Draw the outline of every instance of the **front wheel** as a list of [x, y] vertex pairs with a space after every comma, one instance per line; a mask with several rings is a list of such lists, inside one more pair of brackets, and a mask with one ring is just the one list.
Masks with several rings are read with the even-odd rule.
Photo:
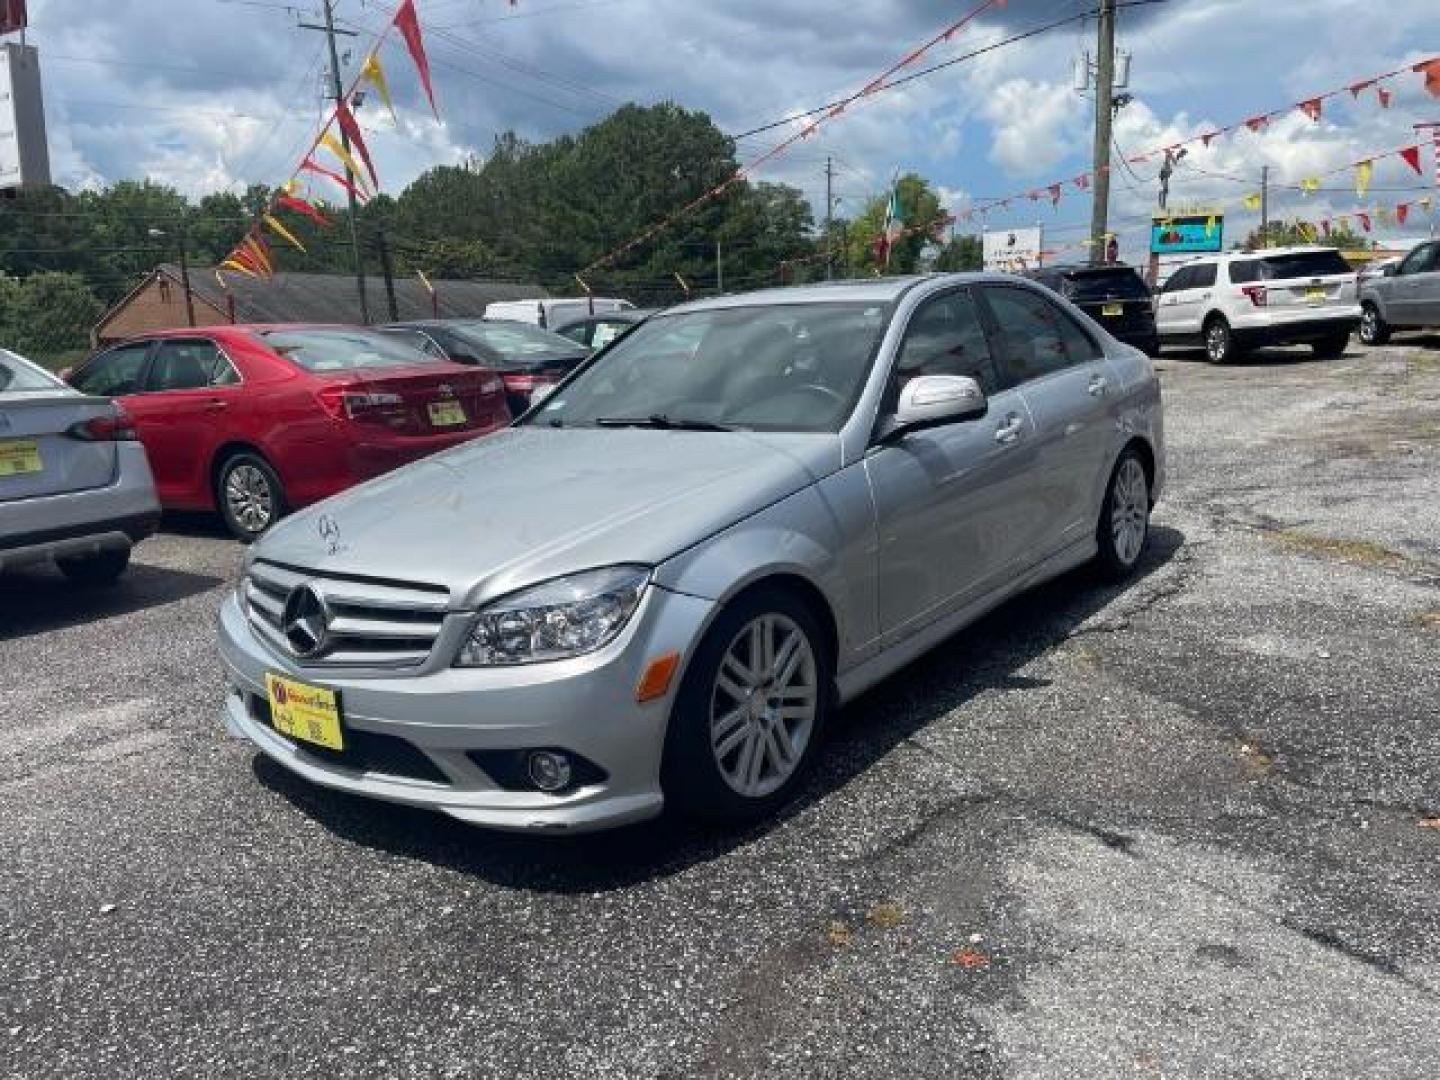
[[662, 779], [667, 800], [689, 816], [730, 824], [744, 824], [770, 816], [791, 797], [810, 765], [827, 722], [832, 703], [833, 661], [816, 617], [807, 604], [787, 589], [762, 589], [739, 598], [717, 618], [694, 655], [673, 708]]
[[242, 452], [227, 459], [219, 471], [216, 496], [221, 515], [232, 534], [244, 543], [249, 543], [256, 539], [284, 514], [285, 498], [279, 477], [268, 463], [256, 453]]
[[1112, 578], [1122, 578], [1134, 571], [1148, 543], [1151, 506], [1149, 476], [1134, 447], [1124, 452], [1117, 463], [1108, 484], [1097, 528], [1098, 566], [1105, 575]]
[[1376, 306], [1371, 303], [1365, 303], [1362, 308], [1362, 315], [1359, 331], [1359, 336], [1362, 343], [1368, 346], [1382, 346], [1388, 342], [1391, 336], [1391, 329], [1381, 316]]
[[115, 583], [126, 569], [130, 560], [130, 548], [105, 550], [91, 555], [57, 558], [56, 564], [61, 572], [74, 583], [89, 587], [105, 586]]

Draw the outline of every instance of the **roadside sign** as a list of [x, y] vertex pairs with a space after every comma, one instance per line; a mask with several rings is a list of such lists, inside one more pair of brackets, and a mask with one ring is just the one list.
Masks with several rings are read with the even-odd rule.
[[1150, 251], [1154, 254], [1208, 253], [1221, 251], [1223, 247], [1224, 215], [1211, 215], [1179, 216], [1153, 219], [1152, 225]]
[[986, 271], [997, 272], [1018, 272], [1039, 266], [1041, 262], [1042, 240], [1042, 228], [1037, 227], [1006, 229], [983, 232], [982, 237], [983, 266]]

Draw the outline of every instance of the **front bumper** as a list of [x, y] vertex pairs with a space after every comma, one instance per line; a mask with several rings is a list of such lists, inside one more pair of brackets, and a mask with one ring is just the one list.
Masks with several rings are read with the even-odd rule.
[[[225, 726], [291, 771], [314, 783], [373, 798], [434, 809], [472, 824], [514, 831], [577, 832], [611, 827], [652, 817], [661, 811], [660, 767], [669, 712], [681, 677], [678, 672], [664, 697], [637, 705], [635, 687], [649, 659], [674, 651], [685, 661], [712, 614], [714, 602], [651, 586], [627, 629], [604, 650], [571, 660], [516, 667], [461, 669], [428, 665], [415, 674], [389, 673], [370, 678], [306, 667], [273, 652], [254, 634], [235, 594], [226, 599], [219, 615], [219, 638], [231, 685], [224, 704]], [[340, 691], [345, 730], [401, 740], [427, 761], [432, 780], [388, 771], [385, 764], [348, 762], [312, 752], [269, 727], [256, 703], [265, 700], [267, 671]], [[604, 779], [555, 795], [533, 790], [508, 790], [467, 756], [468, 751], [503, 751], [555, 747], [581, 756], [604, 772]]]

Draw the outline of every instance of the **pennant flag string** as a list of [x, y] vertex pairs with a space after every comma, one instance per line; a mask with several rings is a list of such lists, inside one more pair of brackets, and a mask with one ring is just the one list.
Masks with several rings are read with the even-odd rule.
[[361, 131], [349, 107], [343, 100], [337, 103], [336, 118], [342, 131], [366, 167], [374, 189], [378, 191], [380, 186], [377, 174]]

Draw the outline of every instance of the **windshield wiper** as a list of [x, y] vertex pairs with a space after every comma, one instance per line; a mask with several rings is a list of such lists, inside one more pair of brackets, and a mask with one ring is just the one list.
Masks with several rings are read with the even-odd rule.
[[700, 419], [676, 418], [660, 412], [643, 417], [599, 417], [593, 422], [600, 427], [637, 427], [667, 430], [678, 430], [716, 432], [726, 432], [738, 430], [734, 426]]

